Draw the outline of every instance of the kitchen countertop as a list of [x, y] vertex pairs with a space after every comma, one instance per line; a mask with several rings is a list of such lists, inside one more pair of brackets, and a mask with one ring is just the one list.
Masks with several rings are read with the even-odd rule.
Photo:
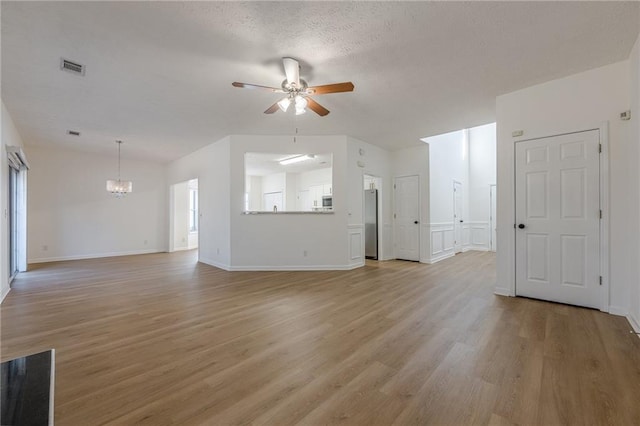
[[7, 361], [1, 364], [1, 400], [0, 425], [6, 425], [26, 426], [33, 425], [53, 425], [53, 400], [55, 355], [53, 349], [47, 351]]

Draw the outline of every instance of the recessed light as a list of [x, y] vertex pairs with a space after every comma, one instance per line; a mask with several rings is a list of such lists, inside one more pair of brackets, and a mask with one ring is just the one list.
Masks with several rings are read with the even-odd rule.
[[79, 131], [69, 130], [68, 130], [67, 134], [74, 136], [80, 136], [80, 132]]

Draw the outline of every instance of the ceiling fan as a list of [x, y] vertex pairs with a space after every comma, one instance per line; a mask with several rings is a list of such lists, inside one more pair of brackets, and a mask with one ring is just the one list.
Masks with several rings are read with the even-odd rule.
[[349, 92], [354, 90], [354, 86], [352, 82], [347, 82], [309, 87], [306, 81], [300, 78], [299, 74], [300, 66], [297, 60], [286, 56], [283, 60], [283, 64], [286, 77], [279, 88], [236, 82], [232, 83], [233, 87], [255, 89], [262, 89], [277, 93], [286, 94], [283, 98], [275, 103], [263, 112], [266, 114], [273, 114], [279, 109], [286, 113], [292, 103], [295, 108], [295, 115], [305, 114], [307, 107], [321, 116], [326, 116], [330, 112], [309, 96], [314, 95], [318, 95], [343, 92]]

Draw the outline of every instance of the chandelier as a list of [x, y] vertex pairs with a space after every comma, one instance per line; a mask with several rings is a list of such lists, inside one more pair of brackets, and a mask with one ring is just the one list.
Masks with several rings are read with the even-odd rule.
[[107, 180], [106, 185], [106, 189], [117, 198], [122, 198], [128, 193], [132, 192], [132, 181], [122, 180], [120, 178], [120, 153], [122, 141], [116, 140], [118, 147], [118, 176], [117, 180]]

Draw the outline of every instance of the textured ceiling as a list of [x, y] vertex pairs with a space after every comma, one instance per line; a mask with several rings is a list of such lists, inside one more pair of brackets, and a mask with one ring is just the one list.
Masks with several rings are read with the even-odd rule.
[[[638, 33], [638, 2], [336, 2], [1, 2], [2, 97], [27, 145], [60, 145], [93, 152], [115, 153], [114, 139], [124, 139], [123, 155], [165, 161], [175, 159], [230, 134], [286, 134], [298, 127], [300, 134], [346, 134], [391, 150], [418, 144], [420, 138], [494, 121], [497, 95], [627, 58]], [[315, 98], [332, 112], [324, 119], [310, 112], [297, 118], [279, 112], [269, 117], [261, 112], [279, 98], [273, 93], [232, 88], [232, 81], [278, 86], [283, 79], [282, 56], [293, 56], [301, 61], [301, 76], [312, 85], [351, 81], [356, 85], [353, 93], [323, 95]], [[80, 77], [58, 70], [61, 56], [86, 65], [86, 76]], [[82, 132], [80, 138], [66, 135], [68, 128]]]

